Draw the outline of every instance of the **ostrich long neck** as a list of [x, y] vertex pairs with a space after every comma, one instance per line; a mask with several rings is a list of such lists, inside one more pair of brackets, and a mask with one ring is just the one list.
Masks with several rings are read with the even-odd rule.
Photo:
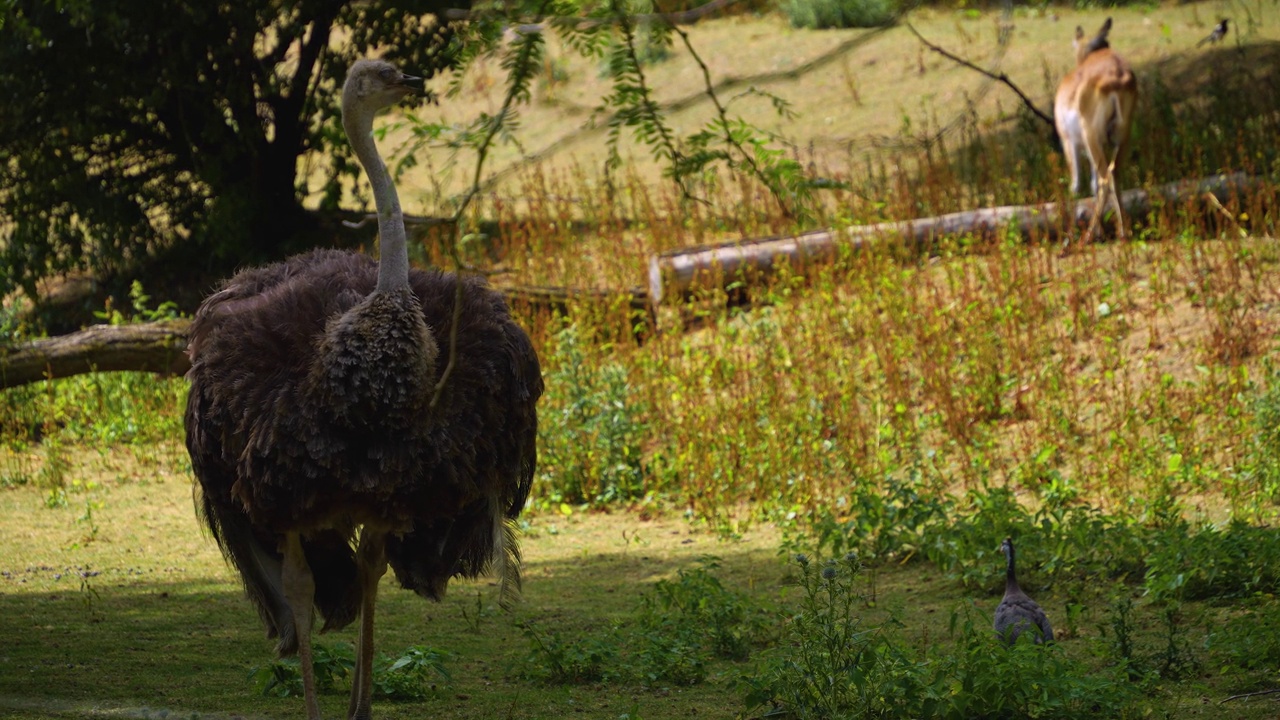
[[406, 231], [397, 193], [390, 174], [379, 154], [372, 133], [373, 112], [343, 112], [344, 129], [353, 148], [371, 183], [378, 216], [379, 240], [379, 272], [376, 290], [383, 293], [408, 287], [408, 257]]

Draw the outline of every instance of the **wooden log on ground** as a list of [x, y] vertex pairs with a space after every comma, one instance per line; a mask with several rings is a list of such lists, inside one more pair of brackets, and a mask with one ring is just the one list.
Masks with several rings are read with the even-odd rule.
[[48, 379], [60, 378], [96, 371], [139, 371], [175, 375], [185, 373], [190, 365], [186, 355], [188, 319], [129, 325], [96, 325], [74, 333], [0, 348], [0, 389]]
[[[674, 250], [652, 256], [649, 263], [649, 296], [655, 306], [663, 302], [685, 300], [697, 292], [712, 289], [726, 290], [737, 283], [754, 283], [769, 278], [781, 262], [794, 267], [832, 257], [839, 247], [861, 247], [864, 243], [896, 237], [909, 246], [927, 247], [941, 237], [965, 234], [988, 236], [1012, 227], [1025, 239], [1036, 237], [1052, 240], [1058, 237], [1063, 226], [1086, 227], [1093, 217], [1093, 198], [1071, 203], [1069, 223], [1064, 221], [1058, 203], [988, 208], [908, 221], [849, 227], [843, 230], [820, 230], [789, 237], [771, 237]], [[1224, 203], [1258, 185], [1258, 180], [1239, 173], [1167, 184], [1150, 193], [1138, 188], [1121, 193], [1121, 201], [1128, 217], [1145, 217], [1157, 201], [1180, 202], [1193, 201], [1208, 193]]]
[[[90, 372], [125, 371], [150, 372], [168, 375], [183, 375], [190, 367], [186, 352], [190, 319], [177, 319], [167, 321], [126, 325], [95, 325], [70, 334], [0, 347], [0, 390], [47, 379], [57, 379]], [[618, 302], [626, 302], [629, 331], [641, 342], [655, 326], [652, 308], [645, 291], [637, 289], [623, 292], [553, 287], [512, 287], [500, 289], [511, 306], [569, 314], [576, 303], [599, 305]]]

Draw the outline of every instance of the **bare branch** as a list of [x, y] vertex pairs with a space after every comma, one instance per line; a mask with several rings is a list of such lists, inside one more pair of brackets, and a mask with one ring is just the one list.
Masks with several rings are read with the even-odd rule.
[[1272, 689], [1268, 690], [1258, 691], [1236, 695], [1223, 699], [1220, 704], [1238, 699], [1280, 693], [1280, 689]]
[[928, 48], [961, 65], [976, 71], [993, 80], [1001, 82], [1010, 88], [1034, 114], [1044, 121], [1052, 128], [1054, 124], [1053, 118], [1036, 107], [1026, 94], [1003, 73], [995, 74], [949, 52], [925, 39], [910, 23], [906, 23], [906, 27]]

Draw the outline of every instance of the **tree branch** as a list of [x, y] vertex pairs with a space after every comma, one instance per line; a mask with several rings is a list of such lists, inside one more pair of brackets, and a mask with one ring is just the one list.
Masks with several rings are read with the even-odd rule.
[[993, 80], [1001, 82], [1010, 88], [1032, 112], [1050, 126], [1055, 127], [1053, 118], [1037, 108], [1024, 92], [1009, 79], [1005, 73], [995, 74], [949, 52], [925, 39], [910, 23], [906, 23], [906, 27], [928, 48], [961, 65], [976, 71]]
[[1272, 689], [1268, 690], [1258, 691], [1236, 695], [1223, 699], [1220, 704], [1238, 699], [1280, 693], [1280, 689]]
[[786, 218], [795, 218], [795, 213], [790, 205], [786, 202], [784, 191], [762, 171], [751, 154], [733, 137], [727, 111], [716, 93], [709, 68], [697, 52], [687, 32], [673, 25], [671, 29], [678, 34], [690, 55], [699, 67], [702, 73], [707, 93], [717, 113], [725, 142], [737, 151], [749, 167], [753, 175], [770, 190]]
[[[712, 88], [695, 91], [684, 97], [662, 104], [657, 108], [666, 114], [673, 114], [705, 101], [709, 94], [721, 93], [740, 86], [760, 85], [799, 78], [810, 72], [832, 63], [852, 50], [862, 46], [890, 28], [886, 25], [878, 27], [845, 41], [818, 57], [790, 69], [737, 77], [730, 76], [719, 81]], [[540, 161], [577, 143], [609, 130], [616, 114], [603, 123], [597, 123], [594, 117], [576, 131], [552, 142], [539, 150], [523, 155], [520, 161], [496, 171], [485, 179], [483, 185], [485, 189], [493, 187], [525, 166]]]

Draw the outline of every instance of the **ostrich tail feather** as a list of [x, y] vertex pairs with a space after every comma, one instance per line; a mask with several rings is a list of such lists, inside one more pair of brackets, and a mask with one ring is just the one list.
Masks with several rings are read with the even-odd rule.
[[518, 531], [514, 521], [503, 517], [495, 518], [494, 558], [495, 572], [499, 581], [499, 591], [498, 604], [504, 610], [511, 610], [521, 597], [522, 581], [520, 572], [521, 558], [518, 541]]

